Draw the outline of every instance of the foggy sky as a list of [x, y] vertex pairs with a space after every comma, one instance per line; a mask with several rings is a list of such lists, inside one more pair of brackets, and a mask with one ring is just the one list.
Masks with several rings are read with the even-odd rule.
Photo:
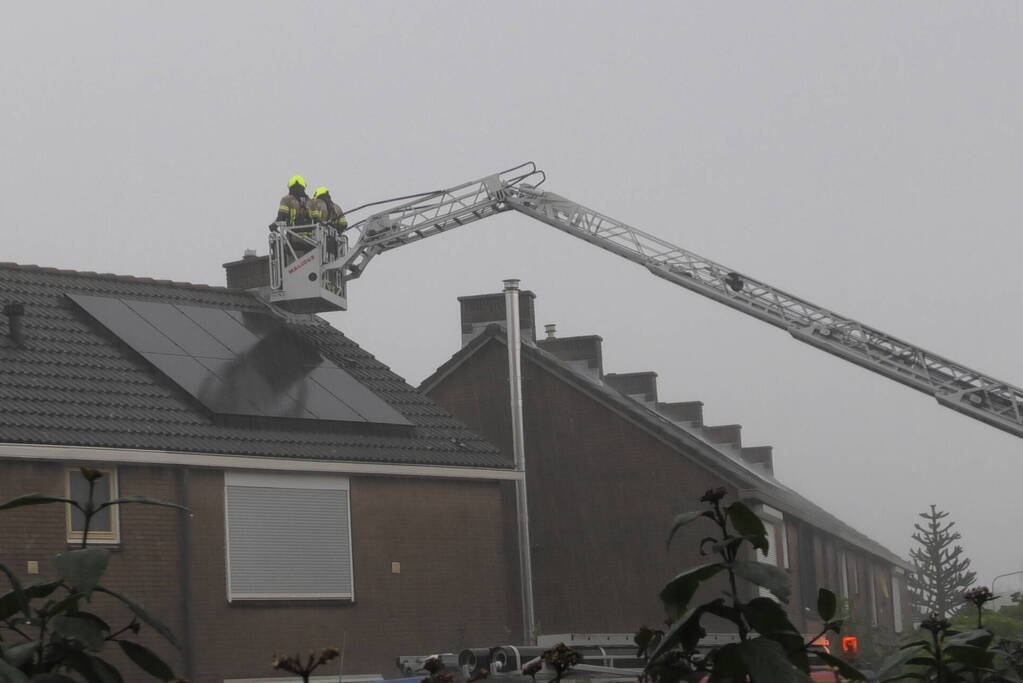
[[[251, 247], [266, 252], [266, 230], [290, 174], [303, 173], [313, 187], [327, 184], [343, 206], [456, 184], [532, 159], [547, 172], [551, 190], [795, 294], [1014, 384], [1023, 385], [1020, 253], [1023, 218], [1023, 20], [1019, 3], [928, 2], [620, 2], [21, 3], [7, 7], [0, 31], [0, 147], [7, 239], [0, 260], [222, 285], [222, 265]], [[777, 477], [903, 556], [916, 514], [934, 503], [952, 513], [983, 584], [999, 573], [1023, 569], [1020, 526], [1023, 441], [938, 406], [935, 400], [797, 342], [776, 329], [650, 276], [645, 270], [520, 215], [506, 214], [378, 258], [349, 289], [350, 311], [325, 317], [415, 385], [458, 349], [458, 295], [498, 291], [505, 276], [536, 292], [538, 323], [557, 322], [559, 334], [600, 334], [607, 372], [658, 371], [661, 401], [703, 400], [708, 424], [742, 423], [744, 445], [773, 445]], [[998, 581], [999, 593], [1023, 586], [1017, 577]]]

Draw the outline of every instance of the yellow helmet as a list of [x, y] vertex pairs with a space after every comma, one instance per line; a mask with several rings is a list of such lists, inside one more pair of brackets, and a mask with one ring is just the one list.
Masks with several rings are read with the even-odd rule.
[[322, 186], [315, 190], [313, 197], [318, 199], [322, 195], [329, 194], [329, 188]]
[[300, 175], [294, 175], [289, 179], [288, 186], [289, 188], [297, 184], [298, 185], [305, 189], [307, 184], [304, 178]]

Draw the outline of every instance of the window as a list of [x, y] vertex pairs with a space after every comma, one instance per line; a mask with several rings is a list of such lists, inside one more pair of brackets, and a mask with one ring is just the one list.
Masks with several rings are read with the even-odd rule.
[[903, 630], [901, 597], [901, 583], [899, 577], [893, 574], [891, 578], [892, 589], [891, 590], [892, 594], [894, 629], [896, 633], [901, 633]]
[[347, 477], [287, 474], [227, 472], [225, 476], [225, 503], [227, 546], [228, 600], [323, 599], [353, 599], [353, 587], [349, 498], [349, 483]]
[[875, 577], [873, 567], [868, 564], [866, 568], [865, 579], [868, 583], [870, 607], [871, 625], [876, 627], [878, 624], [878, 616]]
[[841, 597], [845, 598], [849, 598], [849, 586], [848, 563], [846, 551], [840, 551], [838, 556], [840, 580], [839, 584]]
[[798, 551], [798, 576], [801, 601], [803, 606], [812, 610], [817, 603], [818, 581], [816, 567], [816, 561], [814, 549], [816, 539], [813, 529], [809, 525], [801, 524], [798, 531], [797, 543]]
[[783, 560], [783, 569], [790, 569], [790, 562], [788, 540], [788, 522], [782, 522], [781, 527], [782, 534], [781, 545]]
[[[769, 521], [763, 520], [764, 525], [769, 543], [768, 553], [766, 556], [759, 550], [755, 550], [756, 559], [761, 562], [774, 566], [778, 566], [777, 545], [777, 534], [775, 528], [775, 524]], [[773, 594], [768, 588], [758, 587], [758, 596], [772, 598]]]
[[[112, 506], [104, 509], [92, 517], [87, 538], [89, 543], [119, 543], [119, 522], [117, 506]], [[118, 495], [117, 478], [117, 471], [113, 469], [97, 469], [103, 476], [94, 482], [93, 493], [93, 502], [94, 506], [116, 499]], [[80, 468], [67, 468], [65, 476], [66, 497], [75, 501], [84, 506], [88, 502], [90, 485], [81, 472]], [[84, 528], [84, 514], [73, 506], [67, 505], [66, 521], [68, 542], [81, 544]]]

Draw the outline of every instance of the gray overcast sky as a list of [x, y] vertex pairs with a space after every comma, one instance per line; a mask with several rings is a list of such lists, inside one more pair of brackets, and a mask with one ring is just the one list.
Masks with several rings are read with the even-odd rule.
[[[221, 265], [251, 247], [265, 253], [266, 228], [289, 175], [302, 172], [314, 187], [326, 183], [344, 206], [468, 181], [532, 158], [549, 174], [548, 188], [729, 266], [1017, 385], [1023, 384], [1020, 253], [1023, 218], [1023, 6], [1014, 2], [926, 2], [582, 2], [228, 2], [20, 3], [7, 7], [0, 31], [0, 148], [8, 238], [2, 260], [220, 284]], [[710, 423], [743, 423], [745, 445], [773, 444], [777, 476], [896, 551], [905, 554], [915, 514], [933, 502], [953, 513], [984, 584], [999, 573], [1023, 569], [1020, 527], [1023, 442], [940, 407], [931, 399], [803, 345], [770, 327], [649, 276], [644, 270], [522, 216], [507, 214], [379, 258], [349, 290], [352, 311], [326, 317], [415, 384], [456, 351], [459, 339], [457, 295], [497, 291], [507, 276], [536, 291], [539, 322], [557, 322], [560, 334], [601, 334], [608, 371], [657, 370], [662, 400], [702, 400]]]

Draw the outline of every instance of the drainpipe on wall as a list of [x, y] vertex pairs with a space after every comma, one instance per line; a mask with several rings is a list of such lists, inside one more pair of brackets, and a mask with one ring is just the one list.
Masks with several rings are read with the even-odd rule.
[[523, 642], [531, 645], [533, 641], [535, 625], [531, 554], [525, 466], [522, 387], [521, 370], [521, 333], [519, 319], [519, 279], [504, 280], [509, 361], [509, 377], [514, 461], [516, 471], [521, 475], [515, 484], [518, 531], [523, 623]]
[[[193, 580], [192, 565], [192, 513], [188, 510], [180, 510], [178, 530], [179, 538], [179, 569], [181, 585], [181, 606], [184, 631], [182, 635], [183, 645], [181, 652], [186, 676], [189, 680], [195, 680], [196, 668], [196, 657], [194, 635], [195, 622], [192, 606], [192, 584]], [[179, 504], [186, 508], [190, 507], [190, 484], [188, 467], [183, 467], [178, 470]]]

